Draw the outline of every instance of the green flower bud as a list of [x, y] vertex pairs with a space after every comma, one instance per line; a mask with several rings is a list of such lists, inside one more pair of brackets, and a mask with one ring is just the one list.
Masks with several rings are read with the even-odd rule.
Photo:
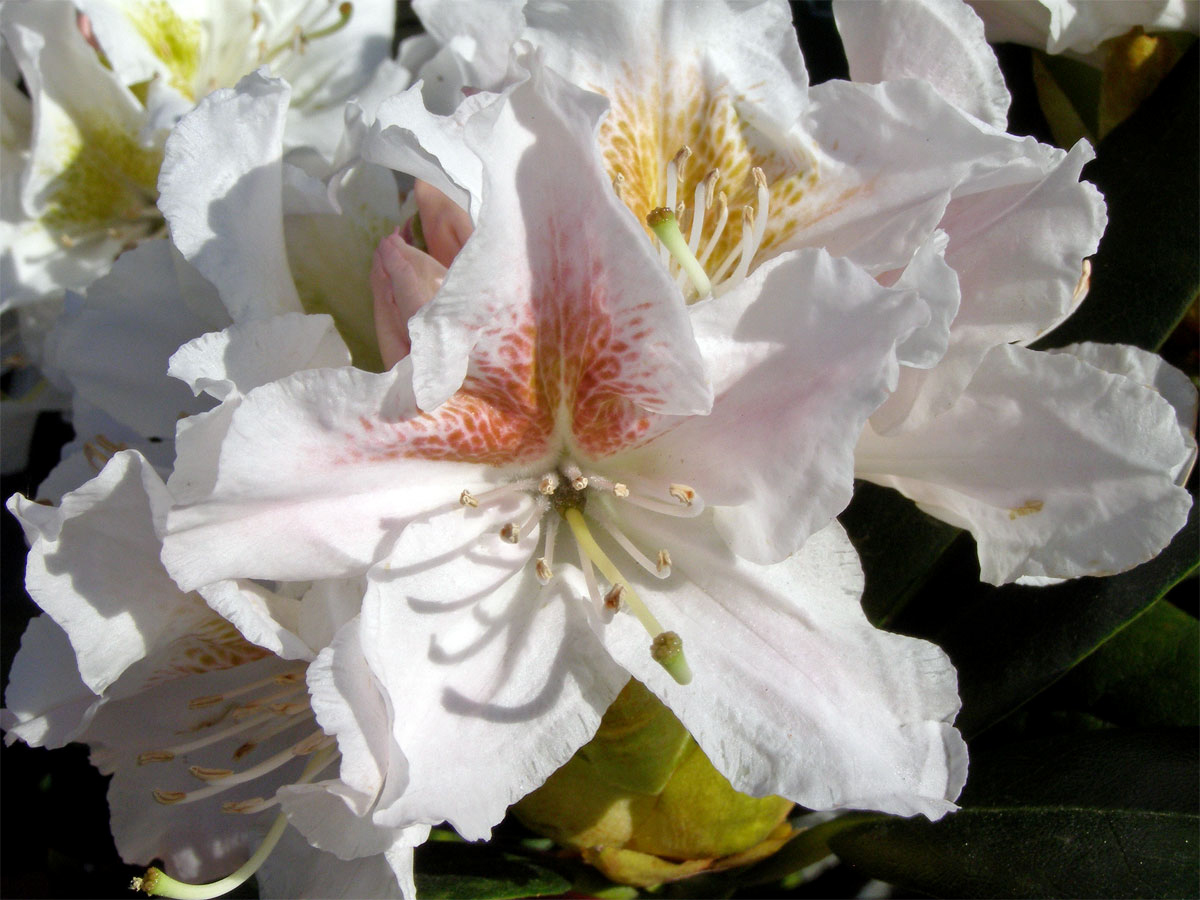
[[775, 852], [793, 833], [785, 820], [793, 804], [781, 797], [754, 798], [735, 791], [710, 762], [676, 717], [637, 680], [630, 681], [604, 716], [596, 736], [542, 786], [512, 808], [524, 825], [565, 845], [579, 849], [585, 859], [614, 881], [646, 887], [755, 861]]

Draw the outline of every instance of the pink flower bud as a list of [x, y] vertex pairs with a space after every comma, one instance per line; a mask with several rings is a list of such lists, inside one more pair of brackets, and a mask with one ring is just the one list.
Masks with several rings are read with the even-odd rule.
[[448, 267], [473, 231], [473, 224], [468, 214], [444, 194], [427, 183], [417, 180], [414, 189], [423, 234], [429, 254], [443, 266]]
[[423, 306], [430, 301], [441, 285], [447, 269], [431, 256], [406, 243], [398, 228], [382, 240], [376, 250], [371, 275], [371, 282], [374, 299], [374, 317], [378, 343], [385, 368], [390, 368], [410, 352], [408, 320]]

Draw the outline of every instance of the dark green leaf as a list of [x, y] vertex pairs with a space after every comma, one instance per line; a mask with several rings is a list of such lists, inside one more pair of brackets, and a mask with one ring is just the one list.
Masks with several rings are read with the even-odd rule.
[[1115, 129], [1097, 147], [1097, 159], [1084, 169], [1083, 177], [1102, 190], [1108, 205], [1109, 223], [1093, 263], [1091, 292], [1076, 313], [1035, 347], [1056, 347], [1083, 340], [1128, 343], [1152, 350], [1159, 348], [1200, 290], [1200, 258], [1196, 251], [1196, 236], [1200, 228], [1200, 103], [1198, 51], [1195, 44], [1137, 112]]
[[878, 626], [886, 627], [906, 601], [921, 584], [939, 558], [961, 532], [956, 528], [922, 513], [911, 500], [890, 489], [859, 480], [850, 505], [839, 517], [859, 555], [866, 575], [863, 607], [869, 619]]
[[1200, 726], [1200, 622], [1165, 600], [1160, 600], [1071, 672], [1053, 692], [1061, 708], [1084, 709], [1108, 722], [1131, 727]]
[[965, 537], [947, 555], [947, 562], [893, 625], [894, 630], [929, 638], [944, 648], [957, 666], [963, 709], [956, 723], [967, 736], [975, 735], [1005, 716], [1063, 676], [1197, 567], [1198, 543], [1197, 508], [1194, 504], [1185, 527], [1158, 557], [1126, 573], [1104, 578], [1079, 578], [1060, 585], [1039, 588], [1014, 586], [998, 588], [978, 583], [978, 568], [973, 541]]
[[426, 900], [505, 900], [561, 894], [570, 890], [571, 882], [555, 871], [537, 864], [526, 858], [496, 851], [490, 847], [448, 842], [430, 842], [416, 850], [416, 882], [418, 895]]
[[962, 810], [934, 824], [919, 818], [867, 823], [831, 836], [828, 842], [838, 856], [870, 876], [939, 897], [1184, 897], [1196, 894], [1198, 768], [1195, 730], [1173, 732], [1131, 733], [1108, 730], [1033, 742], [976, 754]]

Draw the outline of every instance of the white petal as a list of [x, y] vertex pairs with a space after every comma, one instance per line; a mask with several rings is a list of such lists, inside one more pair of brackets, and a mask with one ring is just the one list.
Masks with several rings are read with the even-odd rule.
[[225, 326], [229, 319], [214, 290], [182, 257], [167, 240], [154, 240], [120, 256], [109, 274], [92, 284], [83, 303], [70, 306], [47, 340], [46, 366], [60, 373], [83, 398], [146, 437], [173, 438], [177, 419], [206, 409], [212, 401], [194, 399], [185, 387], [165, 377], [169, 358], [181, 344], [209, 330]]
[[688, 418], [637, 450], [608, 463], [614, 474], [625, 466], [642, 475], [692, 485], [710, 508], [716, 505], [715, 522], [737, 553], [757, 562], [776, 562], [794, 551], [810, 534], [824, 527], [848, 503], [852, 490], [853, 444], [866, 418], [885, 399], [897, 376], [896, 344], [930, 317], [929, 309], [911, 292], [884, 288], [851, 263], [814, 249], [780, 256], [758, 268], [741, 286], [723, 297], [690, 307], [698, 341], [709, 366], [717, 398], [710, 416]]
[[638, 509], [623, 517], [623, 524], [649, 546], [667, 546], [674, 564], [665, 588], [634, 572], [662, 626], [679, 634], [694, 677], [689, 685], [679, 685], [650, 657], [648, 636], [630, 616], [621, 613], [599, 631], [611, 653], [668, 705], [735, 789], [757, 796], [777, 793], [813, 809], [862, 808], [937, 818], [952, 808], [966, 775], [966, 746], [951, 723], [958, 709], [955, 672], [945, 654], [930, 643], [873, 629], [859, 607], [862, 577], [856, 554], [836, 522], [812, 537], [799, 552], [774, 566], [757, 566], [730, 554], [713, 528], [703, 518], [668, 527]]
[[[385, 854], [347, 861], [340, 860], [332, 854], [315, 849], [293, 827], [286, 830], [278, 846], [255, 875], [261, 898], [316, 898], [354, 900], [414, 900], [415, 892], [402, 890]], [[411, 885], [411, 862], [408, 879]]]
[[865, 429], [856, 454], [856, 475], [899, 490], [931, 514], [972, 531], [978, 541], [982, 580], [998, 585], [1026, 575], [1063, 578], [1121, 572], [1155, 556], [1184, 523], [1191, 500], [1187, 491], [1177, 486], [1174, 479], [1194, 451], [1181, 432], [1174, 408], [1159, 393], [1123, 376], [1106, 373], [1065, 354], [1042, 354], [1011, 345], [991, 349], [954, 406], [922, 427], [883, 438]]
[[[1122, 0], [1118, 2], [1080, 2], [1076, 0], [1040, 0], [1033, 2], [1006, 0], [969, 0], [986, 23], [988, 39], [993, 42], [1014, 41], [1042, 48], [1051, 53], [1093, 54], [1104, 40], [1126, 33], [1130, 28], [1140, 25], [1148, 31], [1187, 31], [1200, 34], [1200, 8], [1187, 0]], [[1098, 69], [1103, 61], [1102, 57], [1094, 63]]]
[[[474, 551], [432, 558], [426, 537], [409, 529], [400, 538], [392, 569], [373, 569], [364, 605], [362, 640], [372, 666], [394, 705], [393, 733], [409, 762], [409, 784], [389, 805], [381, 800], [377, 821], [401, 824], [448, 820], [467, 840], [486, 839], [509, 805], [539, 785], [593, 735], [603, 713], [627, 680], [627, 674], [605, 656], [588, 627], [592, 603], [577, 596], [561, 577], [545, 587], [538, 586], [529, 565], [498, 567], [486, 558], [476, 563]], [[500, 537], [485, 533], [477, 546], [501, 542]], [[429, 594], [435, 583], [442, 585], [437, 594]], [[492, 588], [479, 588], [490, 577]]]
[[298, 637], [300, 601], [278, 593], [247, 579], [219, 581], [202, 587], [199, 592], [211, 608], [233, 624], [246, 639], [284, 659], [312, 660], [315, 655], [313, 649]]
[[170, 359], [169, 374], [187, 383], [196, 395], [206, 392], [218, 400], [245, 394], [253, 389], [299, 371], [316, 368], [329, 368], [350, 365], [349, 353], [329, 316], [289, 313], [268, 319], [234, 325], [220, 332], [205, 334], [180, 347]]
[[194, 266], [216, 286], [234, 321], [264, 317], [301, 309], [289, 271], [282, 227], [282, 134], [291, 92], [287, 83], [254, 72], [240, 81], [237, 88], [214, 91], [180, 121], [168, 140], [159, 185], [159, 206], [168, 221], [175, 244]]
[[1011, 183], [989, 188], [964, 185], [949, 205], [940, 225], [951, 236], [945, 259], [958, 275], [963, 300], [952, 326], [948, 351], [936, 368], [927, 372], [905, 371], [897, 394], [880, 410], [872, 424], [881, 432], [913, 428], [950, 407], [989, 348], [1003, 343], [1032, 341], [1054, 328], [1071, 314], [1087, 291], [1080, 290], [1084, 259], [1094, 253], [1107, 220], [1103, 200], [1091, 184], [1079, 180], [1081, 168], [1094, 156], [1090, 147], [1081, 142], [1068, 154], [1044, 160], [1013, 161]]
[[905, 0], [889, 3], [839, 2], [834, 3], [834, 14], [850, 66], [852, 81], [873, 83], [909, 77], [927, 80], [941, 95], [960, 109], [1002, 130], [1006, 128], [1010, 96], [994, 53], [985, 40], [983, 22], [960, 0]]
[[[307, 370], [251, 391], [237, 404], [227, 404], [179, 431], [177, 465], [169, 483], [177, 505], [170, 515], [163, 560], [179, 583], [191, 588], [225, 578], [260, 578], [295, 580], [362, 575], [411, 516], [439, 507], [452, 508], [464, 487], [484, 482], [479, 465], [446, 457], [435, 418], [417, 416], [406, 359], [388, 373], [375, 375], [348, 368]], [[442, 431], [469, 430], [471, 423], [451, 414]]]
[[170, 501], [162, 482], [141, 456], [130, 450], [117, 453], [97, 478], [64, 497], [60, 509], [43, 507], [15, 494], [8, 507], [20, 519], [32, 544], [27, 565], [26, 584], [32, 598], [66, 631], [76, 651], [82, 680], [96, 693], [102, 692], [164, 637], [185, 632], [195, 619], [196, 599], [183, 596], [159, 563], [159, 534]]
[[62, 628], [47, 614], [32, 618], [21, 639], [21, 645], [13, 662], [5, 695], [5, 708], [2, 712], [2, 722], [8, 745], [19, 739], [32, 746], [61, 747], [74, 740], [84, 731], [102, 700], [80, 680], [75, 652]]

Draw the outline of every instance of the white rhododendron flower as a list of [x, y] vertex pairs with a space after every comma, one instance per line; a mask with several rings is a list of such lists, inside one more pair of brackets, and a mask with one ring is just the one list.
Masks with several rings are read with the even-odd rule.
[[1094, 56], [1101, 42], [1124, 34], [1134, 27], [1141, 27], [1148, 32], [1181, 31], [1200, 33], [1200, 5], [1191, 0], [1056, 0], [967, 0], [985, 22], [988, 41], [1013, 42], [1034, 46], [1055, 54], [1067, 52], [1086, 58]]
[[[145, 239], [165, 234], [163, 217], [155, 205], [164, 138], [179, 116], [215, 88], [231, 86], [246, 74], [262, 66], [288, 79], [296, 94], [285, 127], [288, 147], [307, 147], [329, 158], [336, 148], [345, 101], [366, 87], [387, 55], [394, 17], [391, 0], [356, 0], [338, 5], [327, 0], [215, 0], [199, 3], [85, 0], [76, 6], [65, 0], [5, 3], [0, 14], [0, 36], [18, 64], [32, 100], [26, 164], [20, 172], [20, 191], [3, 191], [3, 301], [5, 309], [85, 286], [109, 267], [117, 254]], [[5, 145], [13, 113], [5, 92]]]
[[[449, 822], [468, 840], [486, 837], [507, 806], [539, 785], [593, 735], [602, 714], [632, 673], [668, 704], [735, 788], [755, 794], [779, 793], [815, 808], [865, 807], [938, 817], [951, 808], [965, 777], [965, 746], [951, 724], [958, 705], [953, 668], [936, 646], [872, 629], [859, 607], [862, 570], [834, 515], [850, 497], [853, 440], [896, 376], [896, 344], [929, 321], [930, 310], [911, 289], [884, 287], [852, 264], [815, 249], [781, 255], [733, 284], [720, 300], [687, 306], [639, 227], [620, 204], [592, 146], [601, 99], [570, 86], [526, 55], [514, 70], [514, 84], [463, 121], [466, 145], [483, 170], [477, 224], [431, 303], [410, 322], [414, 353], [380, 376], [348, 368], [306, 371], [250, 391], [181, 433], [163, 561], [185, 590], [252, 578], [286, 582], [367, 577], [362, 610], [326, 650], [342, 680], [339, 748], [366, 772], [388, 772], [370, 817], [380, 828]], [[353, 686], [377, 678], [390, 702], [385, 716], [362, 706]], [[221, 362], [197, 343], [186, 368], [191, 378]], [[252, 617], [252, 602], [234, 595], [220, 610], [238, 624]]]
[[[855, 82], [831, 81], [810, 88], [783, 4], [765, 3], [731, 9], [722, 4], [526, 4], [524, 37], [545, 53], [547, 64], [612, 101], [597, 137], [614, 187], [640, 221], [659, 206], [673, 209], [680, 229], [655, 235], [689, 299], [725, 291], [723, 279], [739, 278], [788, 248], [817, 245], [860, 264], [882, 281], [916, 288], [933, 311], [932, 321], [901, 348], [903, 371], [898, 390], [872, 418], [858, 453], [857, 475], [901, 490], [934, 515], [971, 530], [979, 544], [983, 578], [997, 584], [1025, 577], [1061, 578], [1121, 571], [1153, 557], [1182, 526], [1191, 500], [1175, 476], [1190, 451], [1171, 404], [1117, 375], [1022, 348], [1067, 319], [1088, 292], [1087, 257], [1095, 251], [1106, 220], [1102, 198], [1079, 174], [1093, 151], [1083, 142], [1068, 152], [1002, 133], [1009, 97], [978, 18], [958, 0], [890, 4], [837, 3], [834, 9]], [[1060, 471], [1078, 453], [1095, 454], [1095, 468]], [[1134, 431], [1123, 424], [1136, 415], [1145, 426]], [[1096, 394], [1110, 395], [1109, 403], [1092, 406]], [[436, 19], [444, 13], [433, 5], [424, 14]]]
[[[161, 480], [139, 454], [117, 452], [96, 478], [64, 496], [57, 508], [13, 496], [9, 503], [31, 542], [26, 587], [45, 613], [31, 622], [13, 667], [3, 717], [8, 739], [53, 748], [75, 740], [89, 744], [93, 764], [113, 778], [109, 791], [113, 835], [122, 858], [133, 864], [160, 858], [173, 877], [204, 881], [226, 875], [206, 890], [193, 888], [187, 897], [218, 896], [255, 873], [264, 896], [412, 897], [411, 849], [428, 830], [376, 829], [348, 838], [358, 821], [341, 797], [357, 795], [336, 774], [340, 754], [319, 703], [333, 676], [315, 651], [354, 609], [359, 595], [341, 585], [313, 585], [297, 628], [302, 636], [277, 653], [252, 643], [194, 593], [181, 593], [158, 561], [169, 496]], [[172, 880], [152, 869], [143, 886], [150, 892], [172, 896]], [[319, 805], [323, 818], [302, 817], [295, 824], [304, 837], [287, 827], [293, 802], [306, 812]], [[277, 596], [276, 604], [301, 602]]]

